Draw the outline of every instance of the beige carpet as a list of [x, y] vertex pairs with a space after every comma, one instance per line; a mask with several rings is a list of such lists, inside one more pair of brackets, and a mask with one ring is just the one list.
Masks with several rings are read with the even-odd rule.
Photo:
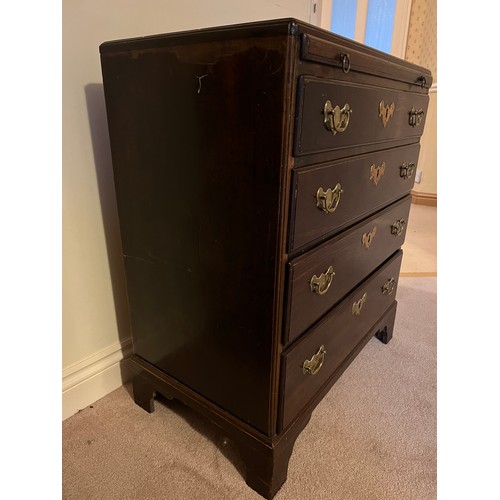
[[[373, 338], [314, 412], [309, 424], [297, 440], [290, 462], [287, 481], [276, 496], [277, 500], [309, 498], [335, 500], [424, 500], [436, 498], [436, 278], [401, 278], [398, 293], [399, 306], [393, 340], [386, 346]], [[260, 499], [259, 495], [247, 487], [242, 475], [244, 470], [234, 445], [223, 438], [210, 423], [176, 401], [155, 401], [156, 411], [150, 415], [133, 403], [129, 385], [119, 389], [63, 422], [63, 498], [70, 500], [102, 499], [233, 500]]]

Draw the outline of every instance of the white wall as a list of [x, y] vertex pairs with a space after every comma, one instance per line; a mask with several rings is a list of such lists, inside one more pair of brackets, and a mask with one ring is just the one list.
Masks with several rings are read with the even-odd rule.
[[120, 359], [130, 352], [130, 345], [121, 251], [106, 122], [98, 46], [109, 40], [274, 18], [291, 17], [309, 21], [310, 0], [258, 0], [246, 1], [224, 0], [185, 0], [181, 1], [165, 0], [64, 0], [63, 5], [63, 262], [63, 417], [69, 416], [119, 386], [126, 373], [120, 365]]

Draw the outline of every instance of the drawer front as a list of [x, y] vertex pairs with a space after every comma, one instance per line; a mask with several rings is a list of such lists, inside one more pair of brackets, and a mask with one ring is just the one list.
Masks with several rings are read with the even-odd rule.
[[284, 344], [290, 342], [298, 337], [377, 267], [401, 247], [404, 241], [412, 196], [407, 197], [309, 252], [291, 261], [288, 270], [288, 304], [285, 325]]
[[286, 428], [335, 372], [342, 363], [370, 331], [373, 326], [394, 301], [402, 256], [400, 251], [394, 257], [346, 298], [326, 317], [293, 346], [282, 355], [283, 382], [282, 417], [282, 428]]
[[293, 184], [295, 192], [292, 198], [292, 211], [289, 246], [290, 252], [327, 235], [331, 235], [380, 208], [410, 192], [413, 186], [420, 146], [414, 145], [385, 150], [294, 172]]
[[423, 131], [429, 96], [417, 93], [400, 91], [377, 87], [301, 76], [299, 84], [299, 102], [297, 110], [294, 152], [296, 156], [349, 147], [380, 143], [406, 138], [417, 140]]
[[428, 70], [403, 60], [392, 60], [385, 54], [367, 47], [361, 47], [350, 41], [344, 40], [335, 41], [335, 39], [327, 40], [317, 37], [311, 34], [302, 34], [300, 57], [304, 60], [328, 65], [339, 68], [347, 75], [352, 71], [375, 75], [392, 80], [400, 81], [413, 85], [416, 91], [426, 93], [432, 82], [432, 77]]

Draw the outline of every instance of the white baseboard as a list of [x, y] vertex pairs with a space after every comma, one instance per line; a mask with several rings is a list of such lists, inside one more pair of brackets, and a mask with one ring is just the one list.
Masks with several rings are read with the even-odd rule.
[[63, 370], [62, 375], [62, 419], [64, 420], [118, 388], [129, 380], [129, 374], [128, 359], [132, 352], [132, 343], [131, 339], [116, 343], [78, 362]]

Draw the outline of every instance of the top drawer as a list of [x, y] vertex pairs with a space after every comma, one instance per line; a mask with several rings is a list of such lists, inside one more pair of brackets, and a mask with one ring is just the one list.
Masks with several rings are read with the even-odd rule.
[[419, 93], [399, 91], [392, 89], [303, 76], [299, 80], [294, 153], [297, 156], [356, 146], [381, 143], [403, 139], [417, 141], [423, 131], [428, 103], [428, 96]]
[[302, 33], [300, 56], [303, 60], [340, 68], [345, 75], [351, 72], [355, 72], [378, 76], [390, 80], [407, 83], [414, 87], [415, 91], [426, 94], [432, 83], [432, 76], [427, 69], [399, 58], [394, 57], [375, 49], [361, 45], [351, 40], [344, 39], [332, 34], [327, 39], [318, 37], [310, 33]]

